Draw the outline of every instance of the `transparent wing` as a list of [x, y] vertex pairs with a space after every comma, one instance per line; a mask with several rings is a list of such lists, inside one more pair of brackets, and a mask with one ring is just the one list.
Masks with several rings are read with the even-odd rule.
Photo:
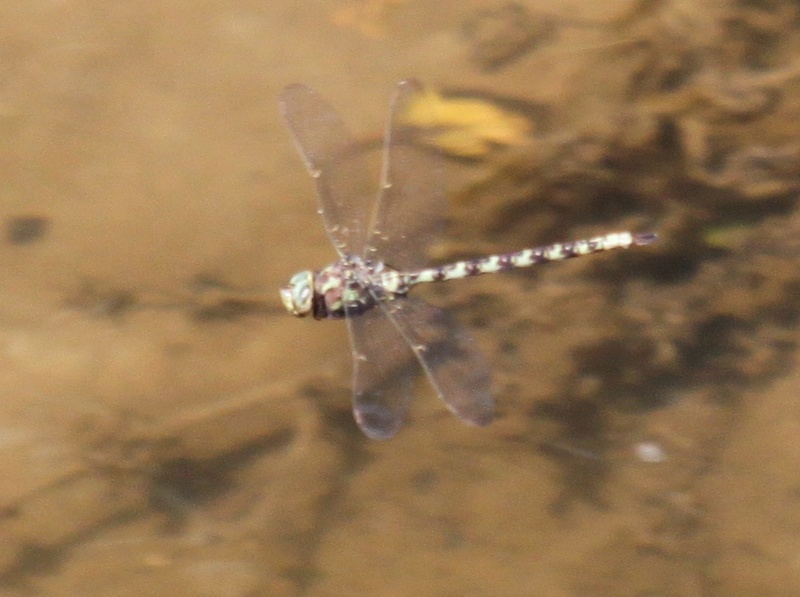
[[380, 304], [381, 308], [385, 310], [416, 355], [426, 372], [437, 393], [451, 411], [466, 423], [482, 426], [490, 423], [493, 417], [494, 402], [490, 392], [491, 375], [489, 366], [471, 334], [443, 310], [427, 303], [420, 299], [404, 298]]
[[308, 171], [315, 180], [320, 208], [327, 234], [340, 255], [349, 254], [362, 255], [364, 250], [371, 207], [375, 199], [375, 184], [370, 179], [369, 162], [363, 148], [359, 148], [335, 111], [317, 92], [305, 86], [297, 84], [285, 88], [280, 97], [281, 112], [298, 150], [303, 157]]
[[446, 210], [446, 199], [443, 175], [443, 158], [438, 151], [423, 146], [415, 140], [413, 123], [409, 121], [410, 105], [421, 98], [422, 87], [414, 80], [405, 80], [398, 83], [393, 98], [385, 132], [381, 187], [381, 191], [372, 213], [370, 234], [367, 240], [367, 251], [365, 255], [370, 259], [383, 261], [398, 269], [405, 270], [424, 267], [427, 261], [427, 251], [430, 244], [439, 235]]
[[360, 314], [346, 318], [350, 334], [354, 365], [353, 410], [356, 421], [366, 435], [374, 439], [386, 439], [394, 435], [402, 423], [411, 397], [412, 383], [417, 364], [412, 351], [395, 326], [381, 309], [375, 308]]

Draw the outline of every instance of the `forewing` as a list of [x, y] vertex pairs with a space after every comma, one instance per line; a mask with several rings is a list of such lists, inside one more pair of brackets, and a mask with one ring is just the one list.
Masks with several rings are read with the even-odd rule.
[[370, 167], [364, 149], [358, 146], [333, 108], [315, 91], [303, 85], [297, 84], [285, 88], [280, 97], [281, 112], [298, 150], [303, 157], [308, 171], [315, 180], [320, 208], [327, 234], [339, 253], [361, 255], [364, 250], [371, 208], [375, 198], [374, 182], [370, 181]]
[[471, 334], [452, 317], [441, 309], [416, 298], [405, 298], [382, 303], [383, 307], [413, 350], [439, 396], [451, 410], [464, 422], [480, 426], [489, 424], [493, 417], [494, 402], [490, 392], [491, 376], [488, 364], [477, 348], [477, 343]]
[[355, 314], [347, 317], [353, 355], [354, 368], [353, 375], [353, 409], [356, 422], [367, 436], [374, 439], [388, 439], [401, 427], [410, 400], [414, 373], [418, 366], [410, 347], [384, 311], [377, 307], [360, 314]]
[[440, 153], [432, 148], [421, 145], [415, 138], [413, 123], [409, 122], [409, 107], [421, 98], [422, 89], [415, 80], [405, 80], [398, 83], [393, 98], [385, 132], [381, 190], [371, 218], [371, 228], [367, 243], [367, 257], [374, 260], [383, 261], [398, 269], [404, 270], [424, 267], [427, 261], [427, 253], [430, 243], [438, 237], [446, 210], [446, 200], [443, 176], [443, 159]]

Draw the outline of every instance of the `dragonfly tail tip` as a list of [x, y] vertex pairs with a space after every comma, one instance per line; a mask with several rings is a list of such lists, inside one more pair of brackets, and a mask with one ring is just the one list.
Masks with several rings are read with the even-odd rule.
[[646, 233], [638, 233], [633, 235], [633, 244], [639, 246], [648, 245], [654, 243], [658, 238], [658, 234], [651, 232]]

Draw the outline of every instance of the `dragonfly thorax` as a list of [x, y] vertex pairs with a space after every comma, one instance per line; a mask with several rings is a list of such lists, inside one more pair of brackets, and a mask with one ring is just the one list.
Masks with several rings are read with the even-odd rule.
[[281, 297], [284, 307], [292, 314], [300, 317], [312, 314], [316, 319], [337, 318], [358, 315], [374, 307], [378, 301], [391, 300], [405, 294], [408, 290], [405, 278], [401, 273], [381, 262], [375, 262], [352, 256], [347, 256], [317, 272], [303, 271], [296, 274], [291, 278], [289, 284], [281, 289]]

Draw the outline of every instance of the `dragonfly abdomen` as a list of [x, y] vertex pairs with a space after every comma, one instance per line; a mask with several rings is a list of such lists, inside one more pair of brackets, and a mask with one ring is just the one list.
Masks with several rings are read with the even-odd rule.
[[635, 234], [626, 231], [607, 234], [589, 239], [584, 239], [525, 249], [511, 253], [495, 255], [483, 258], [460, 261], [441, 266], [424, 269], [414, 272], [398, 273], [406, 282], [406, 292], [409, 287], [421, 283], [445, 281], [533, 266], [615, 249], [626, 248], [635, 245], [644, 245], [653, 242], [656, 237], [652, 234]]

